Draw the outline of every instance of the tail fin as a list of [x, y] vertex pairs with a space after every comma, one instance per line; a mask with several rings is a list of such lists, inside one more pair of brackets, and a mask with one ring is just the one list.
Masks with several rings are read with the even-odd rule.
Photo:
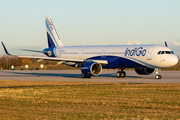
[[165, 46], [168, 47], [166, 40], [165, 42]]
[[45, 17], [46, 28], [47, 34], [48, 44], [49, 48], [53, 47], [57, 47], [62, 46], [64, 45], [62, 44], [58, 35], [54, 26], [50, 17]]

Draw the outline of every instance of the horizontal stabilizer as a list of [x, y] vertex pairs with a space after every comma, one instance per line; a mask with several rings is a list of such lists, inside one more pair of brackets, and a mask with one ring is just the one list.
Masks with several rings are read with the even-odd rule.
[[46, 53], [48, 52], [42, 51], [33, 50], [25, 49], [20, 49], [20, 50], [33, 52]]

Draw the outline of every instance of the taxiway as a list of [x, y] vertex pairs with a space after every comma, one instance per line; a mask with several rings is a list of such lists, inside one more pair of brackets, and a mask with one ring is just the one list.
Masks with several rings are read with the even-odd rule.
[[116, 76], [116, 72], [118, 71], [112, 70], [110, 71], [106, 70], [102, 72], [103, 73], [98, 76], [94, 76], [89, 79], [90, 78], [81, 78], [81, 71], [79, 70], [1, 70], [0, 73], [0, 80], [7, 80], [26, 81], [63, 81], [82, 82], [124, 82], [143, 83], [180, 83], [180, 71], [161, 71], [160, 74], [162, 75], [162, 79], [155, 79], [155, 73], [154, 73], [150, 75], [139, 75], [134, 72], [136, 71], [126, 71], [126, 78], [117, 78]]

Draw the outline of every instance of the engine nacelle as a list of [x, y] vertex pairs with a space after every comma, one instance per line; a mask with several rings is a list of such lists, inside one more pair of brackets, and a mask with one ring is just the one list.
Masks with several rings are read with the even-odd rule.
[[136, 73], [142, 75], [148, 75], [153, 73], [154, 71], [154, 69], [148, 68], [150, 69], [141, 68], [143, 69], [139, 68], [141, 69], [135, 69]]
[[102, 68], [101, 64], [93, 62], [88, 62], [84, 63], [81, 67], [82, 74], [83, 73], [86, 75], [96, 76], [100, 74], [102, 72]]

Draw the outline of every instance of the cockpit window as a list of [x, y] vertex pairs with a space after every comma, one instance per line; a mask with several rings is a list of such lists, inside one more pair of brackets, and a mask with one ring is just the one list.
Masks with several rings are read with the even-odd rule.
[[174, 52], [172, 51], [160, 51], [156, 54], [160, 55], [158, 54], [174, 54]]
[[162, 52], [160, 51], [157, 53], [160, 54]]
[[171, 51], [165, 51], [166, 54], [171, 54]]

